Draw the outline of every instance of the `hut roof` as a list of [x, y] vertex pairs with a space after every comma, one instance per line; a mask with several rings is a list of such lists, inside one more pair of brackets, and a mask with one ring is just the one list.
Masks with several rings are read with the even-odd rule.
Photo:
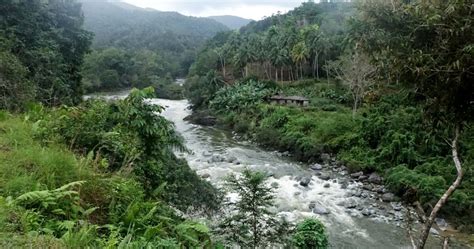
[[279, 95], [275, 95], [269, 98], [272, 100], [287, 100], [304, 101], [308, 101], [310, 100], [306, 98], [301, 96], [289, 96]]

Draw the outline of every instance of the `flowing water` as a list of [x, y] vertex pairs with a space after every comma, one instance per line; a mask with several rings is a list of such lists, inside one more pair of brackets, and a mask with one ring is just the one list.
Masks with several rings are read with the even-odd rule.
[[[230, 132], [216, 128], [195, 125], [182, 120], [191, 113], [186, 100], [174, 100], [152, 99], [151, 103], [165, 106], [165, 111], [161, 114], [175, 124], [177, 130], [184, 138], [187, 146], [193, 153], [177, 155], [186, 159], [191, 167], [200, 175], [206, 176], [209, 181], [217, 186], [221, 184], [224, 177], [231, 173], [237, 174], [246, 168], [266, 172], [271, 175], [270, 180], [275, 191], [277, 208], [276, 212], [290, 220], [299, 220], [305, 217], [315, 217], [321, 220], [327, 228], [329, 234], [331, 246], [337, 248], [410, 248], [410, 243], [407, 237], [406, 230], [402, 228], [404, 223], [402, 219], [404, 208], [394, 211], [392, 205], [382, 202], [372, 195], [358, 197], [353, 193], [361, 190], [361, 184], [350, 180], [344, 170], [335, 171], [329, 166], [325, 166], [323, 171], [332, 176], [329, 180], [321, 180], [312, 169], [308, 169], [308, 165], [294, 161], [278, 153], [264, 150], [254, 144], [237, 139]], [[361, 213], [362, 209], [353, 208], [349, 209], [342, 204], [350, 200], [356, 203], [358, 207], [371, 208], [378, 213], [365, 216]], [[309, 206], [312, 201], [319, 207], [326, 209], [330, 213], [321, 215], [313, 213]], [[441, 248], [439, 239], [430, 238], [427, 248]], [[311, 183], [306, 188], [299, 184], [301, 177], [311, 177]], [[453, 241], [451, 248], [469, 248]], [[109, 98], [124, 97], [126, 93], [106, 96]], [[237, 159], [238, 163], [234, 162], [225, 162], [229, 158]], [[224, 158], [224, 163], [219, 160], [212, 160], [213, 157]], [[348, 182], [348, 187], [342, 187], [342, 182]]]

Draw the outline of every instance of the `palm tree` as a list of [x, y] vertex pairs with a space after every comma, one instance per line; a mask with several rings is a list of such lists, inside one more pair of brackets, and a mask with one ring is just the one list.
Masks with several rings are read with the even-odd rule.
[[307, 62], [306, 61], [306, 59], [309, 53], [309, 50], [304, 41], [300, 41], [294, 46], [291, 52], [291, 56], [296, 65], [299, 65], [300, 74], [300, 78], [303, 78], [303, 63]]

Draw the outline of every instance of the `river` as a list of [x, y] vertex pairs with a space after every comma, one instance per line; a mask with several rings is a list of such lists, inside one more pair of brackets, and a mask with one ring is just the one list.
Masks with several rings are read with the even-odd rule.
[[[174, 123], [178, 132], [184, 137], [186, 145], [193, 153], [178, 153], [179, 157], [185, 158], [193, 169], [212, 183], [217, 186], [221, 185], [224, 178], [231, 173], [237, 174], [246, 168], [266, 172], [271, 176], [269, 181], [274, 188], [277, 207], [275, 211], [290, 220], [296, 221], [306, 217], [315, 217], [321, 220], [327, 228], [330, 243], [332, 248], [375, 248], [379, 249], [388, 248], [411, 248], [404, 225], [403, 216], [406, 208], [397, 203], [384, 203], [377, 196], [361, 188], [362, 184], [352, 180], [345, 170], [335, 170], [330, 164], [324, 166], [320, 173], [310, 169], [303, 163], [297, 162], [280, 153], [264, 150], [252, 143], [238, 139], [231, 132], [217, 128], [195, 125], [182, 120], [191, 113], [186, 100], [174, 100], [152, 99], [151, 103], [161, 105], [165, 107], [162, 115]], [[431, 235], [426, 248], [441, 248], [440, 240]], [[322, 208], [325, 214], [315, 214], [309, 207], [311, 203], [318, 208]], [[307, 177], [312, 180], [307, 187], [300, 186], [301, 177]], [[455, 241], [451, 243], [451, 248], [472, 248]], [[118, 94], [105, 96], [111, 98], [127, 96], [125, 92]], [[347, 202], [355, 203], [357, 207], [347, 208]], [[329, 175], [330, 178], [318, 176], [318, 174]]]

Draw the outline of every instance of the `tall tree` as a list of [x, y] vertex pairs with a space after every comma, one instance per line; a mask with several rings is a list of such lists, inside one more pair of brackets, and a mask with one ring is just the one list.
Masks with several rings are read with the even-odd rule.
[[342, 83], [347, 85], [351, 93], [353, 101], [353, 117], [355, 117], [357, 110], [363, 99], [374, 82], [373, 78], [377, 68], [371, 64], [368, 56], [359, 52], [342, 55], [338, 60], [329, 62], [326, 69], [332, 72], [338, 80], [342, 81]]

